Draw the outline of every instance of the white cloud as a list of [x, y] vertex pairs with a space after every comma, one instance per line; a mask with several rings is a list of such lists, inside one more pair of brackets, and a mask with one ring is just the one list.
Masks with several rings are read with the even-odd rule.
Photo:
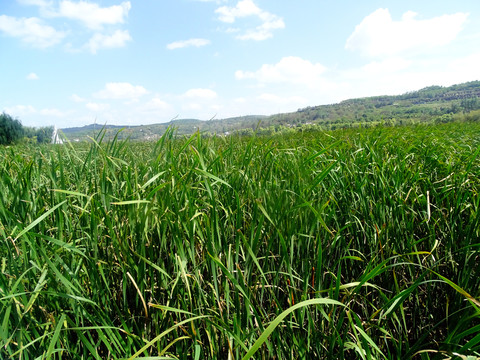
[[117, 30], [111, 35], [106, 35], [98, 33], [94, 34], [87, 44], [85, 46], [91, 53], [95, 54], [99, 49], [112, 48], [117, 48], [124, 47], [128, 41], [131, 41], [131, 36], [127, 30]]
[[308, 103], [308, 100], [300, 96], [287, 96], [285, 97], [269, 93], [263, 93], [257, 97], [258, 100], [270, 102], [272, 103], [285, 105], [286, 104], [290, 105], [292, 104], [296, 104], [297, 106], [302, 105]]
[[223, 22], [234, 23], [237, 18], [245, 17], [255, 15], [260, 16], [262, 10], [256, 6], [252, 0], [240, 0], [235, 7], [231, 7], [225, 6], [218, 8], [215, 13], [219, 14], [219, 20]]
[[201, 47], [210, 44], [210, 40], [206, 39], [198, 38], [193, 38], [188, 40], [180, 41], [173, 42], [167, 45], [167, 49], [171, 50], [176, 49], [188, 47]]
[[66, 115], [65, 113], [58, 109], [52, 108], [47, 108], [39, 111], [39, 114], [44, 116], [63, 117]]
[[[252, 0], [240, 0], [235, 7], [222, 6], [215, 11], [218, 15], [218, 19], [223, 22], [231, 24], [238, 20], [236, 19], [254, 16], [259, 18], [262, 23], [257, 27], [248, 29], [242, 34], [237, 35], [236, 38], [242, 40], [252, 40], [261, 41], [272, 37], [274, 30], [285, 28], [285, 24], [282, 18], [274, 14], [272, 14], [259, 8]], [[239, 29], [229, 27], [226, 32], [232, 32], [232, 28], [235, 32]]]
[[243, 104], [247, 102], [247, 99], [243, 97], [238, 97], [233, 100], [234, 102], [239, 104]]
[[5, 15], [0, 15], [0, 30], [10, 36], [19, 38], [24, 42], [38, 48], [46, 48], [58, 44], [66, 35], [66, 33], [56, 30], [52, 27], [45, 24], [41, 19], [33, 17], [29, 18], [17, 18]]
[[380, 61], [374, 61], [362, 67], [362, 73], [372, 75], [376, 75], [387, 74], [401, 71], [407, 69], [413, 62], [399, 57], [393, 57]]
[[214, 99], [217, 97], [217, 93], [214, 91], [209, 89], [199, 88], [194, 88], [196, 89], [191, 89], [187, 91], [184, 95], [184, 97], [191, 98], [202, 99], [209, 100]]
[[26, 78], [28, 80], [39, 80], [39, 78], [37, 74], [32, 72], [33, 73], [28, 74]]
[[464, 57], [456, 59], [449, 64], [449, 69], [455, 76], [455, 80], [451, 83], [457, 83], [469, 81], [474, 80], [480, 80], [480, 66], [479, 68], [480, 60], [480, 52], [477, 52]]
[[450, 15], [445, 15], [429, 19], [422, 20], [418, 20], [415, 12], [409, 11], [404, 13], [400, 21], [393, 21], [389, 11], [390, 10], [381, 8], [364, 18], [347, 40], [345, 48], [349, 50], [361, 52], [364, 55], [373, 57], [386, 55], [390, 56], [414, 49], [427, 49], [448, 44], [454, 40], [462, 29], [469, 15], [468, 13], [458, 13]]
[[235, 77], [240, 80], [245, 79], [255, 79], [261, 83], [288, 83], [310, 85], [316, 85], [321, 79], [321, 75], [326, 71], [326, 67], [319, 63], [313, 63], [298, 57], [291, 56], [282, 58], [277, 64], [265, 64], [258, 70], [254, 72], [239, 70], [235, 72]]
[[5, 108], [5, 112], [13, 115], [11, 116], [17, 116], [21, 117], [28, 116], [33, 114], [51, 117], [62, 117], [67, 114], [58, 109], [54, 108], [46, 108], [38, 110], [34, 107], [30, 105], [16, 105], [16, 106]]
[[230, 27], [224, 30], [226, 31], [224, 32], [229, 33], [238, 33], [242, 30], [238, 28], [234, 28]]
[[84, 1], [75, 2], [68, 0], [60, 1], [58, 12], [54, 15], [61, 17], [77, 20], [81, 22], [90, 29], [97, 30], [101, 29], [105, 25], [121, 24], [125, 22], [125, 19], [128, 15], [131, 5], [130, 1], [123, 2], [119, 5], [115, 5], [108, 7], [100, 7], [98, 4]]
[[73, 94], [70, 98], [75, 102], [79, 103], [84, 102], [87, 100], [81, 97], [76, 94]]
[[244, 34], [236, 36], [238, 40], [250, 40], [261, 41], [273, 37], [272, 31], [277, 29], [281, 29], [285, 27], [285, 25], [282, 19], [272, 19], [272, 21], [265, 21], [262, 25], [258, 26], [254, 29], [249, 29]]
[[412, 60], [401, 58], [388, 58], [384, 60], [373, 61], [365, 65], [341, 71], [338, 75], [336, 83], [344, 83], [343, 87], [329, 92], [336, 95], [335, 101], [351, 98], [381, 95], [396, 95], [434, 85], [447, 86], [480, 79], [480, 51], [463, 57], [453, 53], [447, 48], [442, 56], [435, 54]]
[[[54, 1], [48, 0], [16, 0], [25, 5], [31, 5], [38, 6], [42, 17], [49, 18], [64, 18], [78, 21], [89, 29], [95, 31], [88, 42], [81, 48], [77, 48], [69, 42], [65, 46], [65, 51], [73, 53], [78, 53], [85, 49], [94, 54], [100, 49], [107, 48], [115, 48], [124, 47], [128, 41], [133, 40], [127, 30], [119, 30], [113, 31], [110, 27], [110, 32], [103, 31], [104, 27], [108, 25], [113, 25], [124, 24], [131, 8], [131, 1], [125, 1], [120, 4], [107, 7], [102, 7], [98, 4], [94, 2], [81, 0], [77, 1], [69, 0]], [[15, 33], [25, 34], [23, 35], [14, 35], [22, 38], [26, 41], [32, 43], [37, 43], [36, 47], [45, 47], [57, 44], [61, 40], [68, 35], [67, 33], [59, 32], [54, 33], [54, 29], [42, 23], [40, 19], [35, 18], [25, 19], [20, 19], [26, 24], [19, 24], [19, 20], [14, 25], [12, 19], [5, 18], [0, 20], [0, 30], [8, 31], [2, 28], [2, 22], [10, 29], [15, 26]], [[43, 42], [31, 40], [33, 38], [41, 38]], [[21, 27], [26, 28], [22, 33], [18, 30]], [[34, 29], [35, 22], [37, 26]], [[40, 24], [43, 28], [39, 28]]]
[[157, 97], [155, 97], [146, 103], [143, 109], [149, 111], [168, 110], [172, 109], [171, 108], [170, 104]]
[[85, 107], [90, 110], [95, 112], [99, 112], [107, 110], [111, 107], [110, 106], [109, 104], [102, 103], [98, 103], [90, 102], [86, 104], [85, 103]]
[[[479, 51], [463, 56], [459, 56], [453, 59], [445, 60], [442, 59], [428, 62], [426, 62], [422, 69], [419, 70], [416, 77], [423, 79], [424, 83], [421, 87], [427, 86], [432, 84], [446, 86], [476, 80], [480, 80], [480, 68], [478, 65], [480, 62], [480, 53]], [[412, 76], [413, 79], [416, 76]]]
[[126, 82], [112, 82], [106, 84], [105, 88], [94, 94], [95, 98], [108, 99], [137, 99], [142, 96], [149, 93], [144, 87], [140, 86], [136, 86]]
[[204, 88], [193, 88], [180, 95], [174, 97], [177, 110], [177, 114], [180, 114], [180, 117], [188, 118], [209, 119], [215, 116], [219, 109], [218, 96], [216, 92], [210, 89]]
[[36, 110], [33, 106], [29, 105], [17, 105], [12, 107], [7, 107], [3, 110], [7, 113], [8, 113], [13, 116], [22, 116], [34, 113], [36, 112]]
[[194, 111], [197, 113], [199, 113], [203, 108], [203, 106], [202, 105], [198, 103], [192, 102], [193, 103], [188, 103], [182, 104], [182, 109], [185, 110], [190, 111]]

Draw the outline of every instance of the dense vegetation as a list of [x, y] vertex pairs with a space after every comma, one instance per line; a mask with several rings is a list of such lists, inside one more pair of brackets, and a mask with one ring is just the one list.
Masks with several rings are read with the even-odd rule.
[[[387, 124], [391, 125], [424, 122], [438, 122], [443, 123], [453, 121], [459, 115], [465, 114], [480, 109], [480, 81], [475, 81], [448, 87], [432, 86], [416, 91], [396, 96], [379, 96], [346, 100], [338, 104], [310, 107], [299, 109], [296, 113], [273, 116], [273, 118], [294, 123], [300, 123], [311, 122], [322, 125], [330, 129], [362, 125]], [[480, 113], [475, 114], [480, 119]]]
[[91, 144], [1, 147], [0, 198], [0, 357], [31, 359], [175, 358], [180, 359], [318, 358], [325, 359], [445, 359], [457, 356], [480, 356], [480, 126], [479, 122], [303, 132], [266, 137], [204, 137], [199, 134], [177, 139], [170, 128], [157, 142], [102, 141], [102, 133]]
[[54, 130], [54, 126], [48, 126], [46, 127], [40, 127], [36, 128], [30, 127], [24, 127], [24, 137], [28, 142], [40, 144], [47, 144], [52, 142], [52, 138]]
[[3, 112], [0, 116], [0, 145], [7, 145], [18, 142], [26, 138], [28, 142], [41, 143], [48, 143], [52, 141], [53, 127], [45, 127], [35, 128], [22, 126], [20, 120], [14, 118], [10, 115]]
[[[212, 135], [222, 135], [234, 133], [239, 133], [243, 135], [251, 135], [255, 132], [267, 135], [289, 132], [299, 130], [332, 130], [353, 127], [368, 127], [380, 125], [401, 125], [421, 123], [446, 123], [460, 120], [467, 116], [469, 121], [480, 121], [480, 80], [448, 87], [432, 86], [419, 90], [396, 96], [380, 96], [346, 100], [337, 104], [308, 107], [292, 113], [279, 114], [268, 116], [247, 116], [206, 121], [191, 119], [174, 120], [168, 123], [125, 127], [120, 137], [135, 140], [156, 140], [171, 126], [176, 127], [179, 135], [191, 134], [197, 131]], [[63, 129], [64, 134], [71, 140], [86, 140], [102, 127], [98, 125], [90, 125], [86, 127]], [[106, 125], [106, 138], [112, 139], [123, 126], [116, 126]]]
[[19, 140], [23, 137], [23, 128], [19, 120], [13, 118], [9, 115], [3, 112], [0, 116], [0, 145], [7, 145]]

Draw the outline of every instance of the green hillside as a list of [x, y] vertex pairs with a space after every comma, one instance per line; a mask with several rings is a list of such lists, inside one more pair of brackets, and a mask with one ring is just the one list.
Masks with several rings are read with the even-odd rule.
[[117, 135], [121, 138], [129, 138], [133, 140], [154, 140], [158, 138], [171, 126], [175, 127], [178, 135], [187, 135], [198, 131], [205, 133], [221, 135], [236, 132], [243, 134], [249, 134], [256, 130], [269, 134], [296, 127], [316, 127], [326, 130], [333, 130], [340, 128], [361, 126], [366, 127], [381, 124], [399, 125], [423, 122], [439, 122], [444, 123], [468, 116], [475, 118], [480, 118], [480, 113], [475, 111], [480, 110], [480, 80], [446, 87], [432, 86], [416, 91], [394, 96], [380, 96], [352, 99], [346, 100], [336, 104], [307, 107], [291, 113], [285, 113], [268, 116], [253, 115], [223, 119], [216, 119], [205, 121], [194, 119], [181, 119], [159, 124], [132, 126], [118, 126], [108, 125], [104, 127], [98, 124], [75, 128], [61, 129], [68, 139], [81, 141], [96, 136], [101, 129], [105, 128], [105, 138], [110, 139]]
[[457, 114], [463, 114], [480, 109], [480, 81], [475, 81], [448, 87], [432, 86], [416, 91], [396, 96], [379, 96], [346, 100], [336, 104], [311, 107], [300, 109], [294, 113], [275, 115], [268, 119], [272, 121], [290, 122], [295, 124], [309, 122], [325, 125], [342, 124], [353, 124], [382, 122], [389, 121], [395, 123], [406, 123], [430, 121], [446, 122]]

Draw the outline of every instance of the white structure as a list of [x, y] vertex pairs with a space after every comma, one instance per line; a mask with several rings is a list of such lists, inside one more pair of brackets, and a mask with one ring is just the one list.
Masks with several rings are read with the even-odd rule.
[[63, 140], [59, 137], [58, 131], [55, 125], [54, 128], [52, 136], [52, 144], [63, 144]]

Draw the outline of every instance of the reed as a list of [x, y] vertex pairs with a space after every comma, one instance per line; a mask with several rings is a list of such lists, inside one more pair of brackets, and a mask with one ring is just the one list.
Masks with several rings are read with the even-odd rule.
[[302, 133], [264, 137], [203, 137], [199, 133], [179, 139], [171, 128], [155, 143], [140, 143], [117, 140], [104, 142], [101, 133], [89, 143], [33, 147], [26, 145], [0, 148], [2, 159], [0, 177], [0, 357], [24, 359], [343, 359], [445, 359], [457, 356], [480, 356], [480, 193], [480, 124], [452, 123], [444, 125], [393, 127]]

